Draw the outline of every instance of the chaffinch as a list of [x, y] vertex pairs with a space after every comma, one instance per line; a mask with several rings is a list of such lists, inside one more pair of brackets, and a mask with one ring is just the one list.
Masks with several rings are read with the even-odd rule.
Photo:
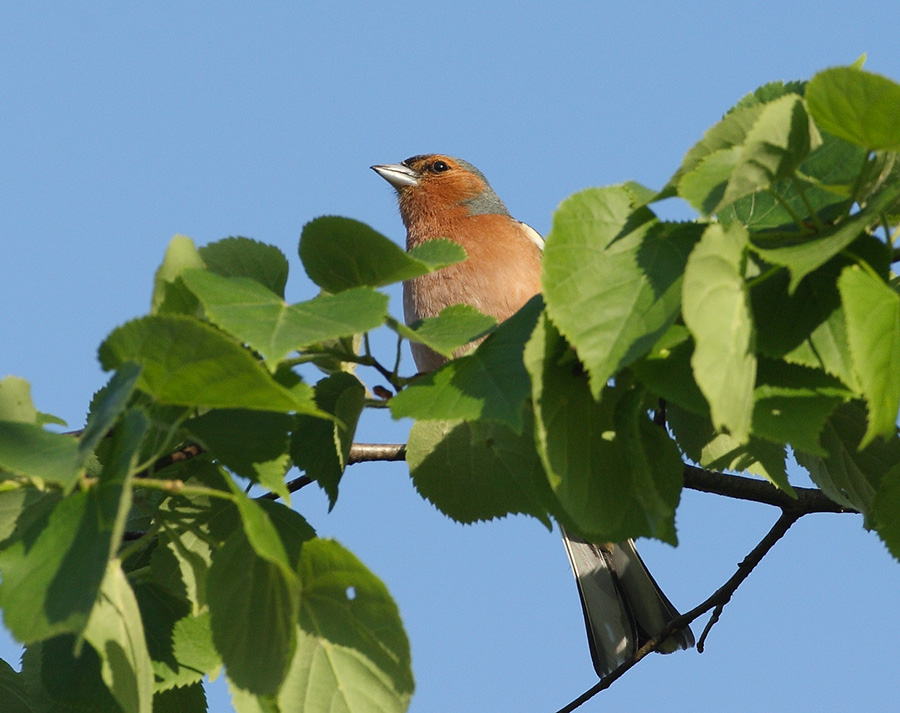
[[[480, 170], [464, 160], [441, 154], [415, 155], [398, 164], [377, 165], [370, 167], [396, 189], [401, 217], [407, 229], [407, 250], [430, 239], [447, 238], [465, 247], [467, 260], [404, 283], [403, 302], [406, 323], [437, 315], [446, 306], [467, 303], [503, 322], [541, 290], [541, 260], [543, 240], [535, 230], [512, 216]], [[595, 670], [602, 678], [679, 614], [653, 580], [631, 541], [596, 545], [561, 530], [566, 549], [577, 582]], [[418, 370], [428, 372], [444, 364], [447, 359], [419, 344], [411, 344]], [[688, 628], [671, 636], [663, 647], [664, 653], [692, 646], [695, 639]]]

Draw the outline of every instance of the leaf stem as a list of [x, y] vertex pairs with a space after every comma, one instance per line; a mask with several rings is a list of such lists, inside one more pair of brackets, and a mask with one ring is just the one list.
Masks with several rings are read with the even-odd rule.
[[204, 496], [228, 500], [234, 502], [235, 498], [234, 494], [225, 491], [203, 486], [187, 485], [182, 481], [177, 479], [173, 480], [150, 478], [135, 479], [133, 484], [135, 488], [139, 487], [154, 490], [162, 491], [170, 494]]
[[785, 210], [802, 231], [807, 233], [812, 232], [809, 226], [785, 199], [777, 192], [771, 188], [767, 188], [765, 192], [772, 196]]
[[821, 230], [823, 226], [812, 204], [806, 194], [802, 186], [802, 181], [799, 180], [796, 175], [792, 175], [791, 180], [792, 184], [803, 202], [807, 210], [809, 215], [817, 230]]

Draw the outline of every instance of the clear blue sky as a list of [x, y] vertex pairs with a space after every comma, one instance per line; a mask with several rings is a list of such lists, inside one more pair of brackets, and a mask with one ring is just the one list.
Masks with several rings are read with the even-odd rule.
[[[481, 167], [514, 215], [546, 234], [557, 203], [577, 189], [634, 179], [661, 188], [692, 143], [742, 95], [768, 80], [801, 78], [869, 52], [867, 68], [900, 80], [896, 2], [686, 2], [454, 3], [4, 3], [0, 18], [0, 372], [31, 380], [36, 405], [79, 427], [91, 395], [105, 380], [95, 358], [96, 346], [112, 328], [148, 310], [153, 273], [172, 234], [183, 232], [200, 244], [233, 234], [277, 244], [293, 262], [288, 296], [295, 301], [315, 294], [295, 255], [300, 228], [311, 218], [328, 213], [354, 217], [399, 240], [404, 236], [390, 188], [367, 167], [434, 150], [460, 156]], [[293, 501], [321, 535], [339, 538], [385, 581], [400, 606], [411, 642], [417, 685], [411, 711], [553, 711], [594, 683], [576, 591], [559, 538], [525, 517], [460, 527], [415, 495], [403, 464], [373, 464], [348, 471], [334, 512], [312, 486]], [[857, 517], [818, 515], [799, 522], [739, 591], [708, 640], [707, 652], [650, 657], [582, 711], [896, 711], [899, 567]], [[689, 609], [720, 585], [778, 515], [767, 508], [686, 492], [678, 516], [680, 547], [643, 543], [645, 559], [675, 604]], [[409, 425], [370, 417], [362, 426], [361, 441], [403, 441]], [[2, 633], [0, 655], [17, 667], [20, 648]], [[211, 711], [231, 711], [222, 685], [212, 685]]]

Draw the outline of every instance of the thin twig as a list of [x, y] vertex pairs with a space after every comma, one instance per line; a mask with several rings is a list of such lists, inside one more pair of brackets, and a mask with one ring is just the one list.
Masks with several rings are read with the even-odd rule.
[[[656, 635], [650, 639], [621, 664], [596, 684], [561, 709], [556, 713], [570, 713], [597, 694], [606, 689], [646, 656], [659, 648], [673, 632], [681, 630], [704, 613], [715, 607], [716, 611], [711, 622], [716, 619], [738, 588], [773, 546], [804, 513], [797, 510], [785, 510], [777, 521], [766, 535], [743, 560], [732, 577], [701, 604], [671, 621]], [[708, 624], [704, 631], [698, 644], [698, 651], [702, 650], [702, 644], [712, 624]]]

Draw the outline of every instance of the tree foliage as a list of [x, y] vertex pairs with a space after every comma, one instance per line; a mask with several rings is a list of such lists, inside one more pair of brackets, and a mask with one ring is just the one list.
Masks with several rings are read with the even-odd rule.
[[[34, 408], [27, 383], [13, 376], [0, 381], [0, 605], [10, 632], [27, 646], [20, 674], [3, 663], [0, 709], [36, 713], [79, 710], [142, 713], [205, 709], [201, 679], [225, 669], [237, 711], [403, 711], [413, 691], [410, 651], [399, 613], [384, 584], [338, 542], [321, 539], [289, 504], [291, 490], [316, 480], [335, 504], [357, 424], [367, 408], [388, 407], [395, 418], [415, 418], [406, 451], [413, 484], [422, 495], [461, 523], [525, 513], [600, 541], [646, 536], [676, 543], [674, 520], [687, 464], [711, 471], [749, 471], [794, 498], [785, 463], [790, 451], [834, 506], [856, 510], [900, 558], [900, 279], [892, 272], [900, 217], [900, 85], [855, 66], [826, 70], [807, 82], [769, 84], [742, 99], [691, 148], [662, 191], [630, 183], [578, 192], [559, 205], [547, 240], [542, 294], [501, 326], [470, 307], [455, 307], [419, 324], [404, 326], [389, 314], [384, 287], [465, 259], [464, 250], [450, 241], [431, 241], [407, 253], [369, 227], [347, 218], [321, 217], [303, 227], [299, 258], [321, 294], [294, 305], [283, 300], [289, 262], [278, 249], [246, 238], [229, 238], [198, 249], [187, 237], [174, 238], [156, 275], [150, 313], [114, 329], [98, 350], [110, 382], [93, 397], [84, 429], [72, 435], [48, 428], [59, 420]], [[479, 348], [424, 377], [401, 372], [400, 359], [371, 353], [367, 333], [381, 327], [414, 342], [447, 354], [487, 333]], [[677, 196], [699, 213], [691, 223], [661, 220], [651, 206]], [[285, 481], [293, 465], [305, 476]]]

